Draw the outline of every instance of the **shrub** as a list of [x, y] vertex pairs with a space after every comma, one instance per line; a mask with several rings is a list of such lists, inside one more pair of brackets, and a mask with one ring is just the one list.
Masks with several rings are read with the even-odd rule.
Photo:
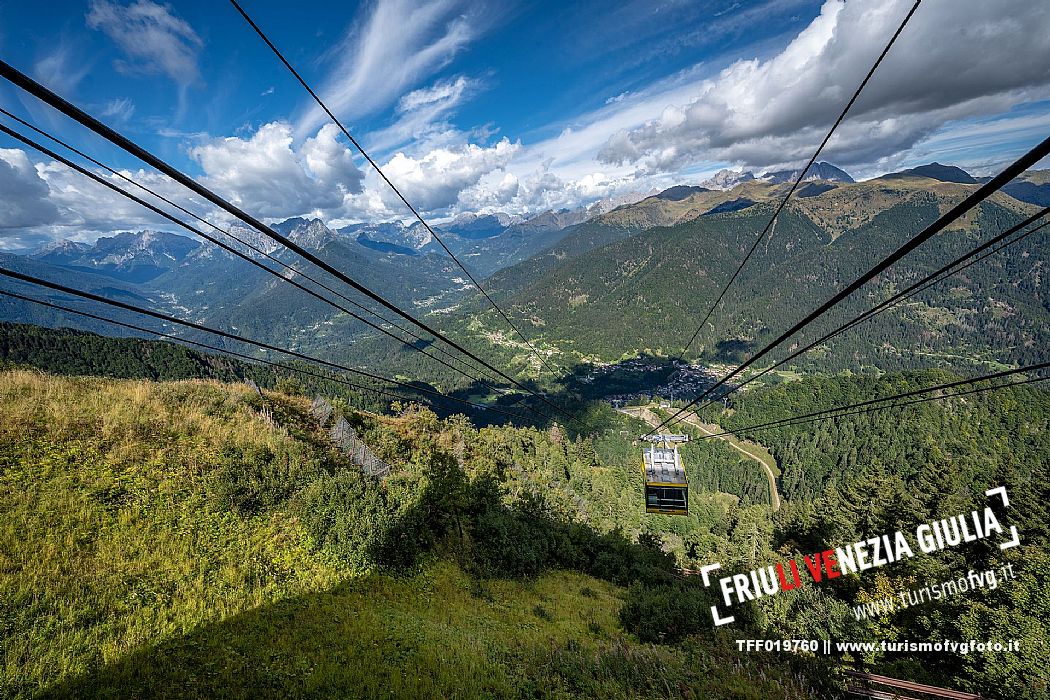
[[306, 486], [300, 494], [296, 504], [297, 513], [315, 547], [325, 549], [353, 566], [368, 568], [379, 562], [375, 561], [375, 554], [390, 524], [391, 516], [389, 509], [379, 493], [366, 487], [363, 477], [350, 471], [343, 471], [331, 476], [325, 475]]
[[296, 448], [274, 453], [269, 447], [256, 445], [246, 446], [227, 446], [221, 451], [218, 468], [214, 471], [212, 493], [222, 507], [228, 508], [241, 515], [252, 515], [284, 505], [294, 494], [324, 473], [324, 464], [304, 450]]
[[553, 620], [553, 616], [551, 614], [544, 606], [540, 604], [536, 604], [533, 609], [533, 613], [539, 618], [545, 621], [549, 622]]
[[631, 585], [626, 602], [620, 612], [620, 619], [625, 628], [646, 642], [672, 643], [711, 627], [710, 606], [715, 602], [705, 589], [688, 582], [677, 582], [669, 585], [649, 586], [637, 583]]

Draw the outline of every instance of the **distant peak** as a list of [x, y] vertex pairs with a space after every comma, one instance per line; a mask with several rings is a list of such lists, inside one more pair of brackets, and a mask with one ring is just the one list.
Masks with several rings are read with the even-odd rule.
[[90, 244], [78, 242], [70, 240], [58, 240], [46, 244], [36, 250], [35, 255], [46, 255], [50, 253], [61, 252], [85, 251], [91, 248]]
[[670, 201], [681, 201], [695, 194], [712, 191], [711, 189], [703, 186], [676, 185], [662, 191], [654, 197], [658, 199]]
[[[816, 162], [807, 170], [804, 180], [819, 180], [851, 183], [855, 182], [853, 177], [841, 169], [827, 162]], [[759, 179], [772, 184], [779, 184], [787, 182], [792, 182], [798, 179], [800, 168], [791, 170], [783, 170], [765, 173]]]
[[934, 162], [932, 163], [882, 175], [880, 179], [901, 179], [911, 177], [922, 177], [945, 182], [964, 184], [978, 184], [977, 180], [964, 170], [956, 166], [942, 164]]
[[728, 190], [740, 184], [755, 180], [754, 174], [749, 171], [740, 171], [727, 169], [723, 169], [710, 178], [700, 183], [701, 187], [714, 190]]

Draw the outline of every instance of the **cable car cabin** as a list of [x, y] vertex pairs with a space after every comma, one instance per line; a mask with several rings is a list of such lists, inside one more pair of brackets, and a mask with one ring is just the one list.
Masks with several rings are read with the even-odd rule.
[[687, 435], [660, 434], [641, 438], [650, 442], [650, 446], [643, 448], [642, 468], [645, 485], [646, 512], [651, 513], [687, 515], [688, 511], [688, 478], [677, 446], [689, 440]]

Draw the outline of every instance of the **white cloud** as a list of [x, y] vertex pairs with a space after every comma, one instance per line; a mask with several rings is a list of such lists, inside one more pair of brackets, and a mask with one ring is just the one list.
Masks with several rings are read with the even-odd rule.
[[387, 153], [396, 148], [413, 152], [424, 152], [440, 147], [448, 147], [454, 144], [461, 144], [466, 140], [465, 135], [449, 123], [448, 119], [458, 106], [476, 92], [480, 85], [478, 81], [461, 76], [453, 80], [439, 81], [430, 86], [409, 92], [400, 99], [397, 109], [398, 119], [388, 126], [366, 135], [366, 147], [373, 156], [379, 153]]
[[574, 209], [595, 201], [650, 189], [651, 184], [641, 184], [633, 173], [617, 176], [595, 171], [573, 179], [566, 179], [553, 172], [547, 164], [521, 177], [502, 169], [491, 171], [460, 193], [456, 210], [485, 213], [502, 212], [517, 214], [532, 214], [548, 210]]
[[412, 91], [401, 97], [398, 104], [398, 112], [408, 112], [417, 110], [423, 107], [431, 107], [435, 105], [455, 105], [462, 99], [469, 83], [465, 77], [461, 76], [454, 80], [440, 81], [428, 87]]
[[[483, 147], [473, 144], [452, 148], [438, 148], [417, 159], [398, 152], [382, 167], [384, 172], [414, 206], [423, 211], [435, 211], [445, 209], [456, 204], [462, 191], [476, 184], [486, 174], [502, 169], [521, 147], [505, 138], [490, 147]], [[404, 206], [385, 185], [379, 186], [380, 195], [391, 211], [401, 211]]]
[[[159, 227], [174, 231], [173, 225], [130, 200], [57, 162], [40, 162], [33, 164], [24, 150], [0, 150], [0, 191], [10, 195], [0, 199], [0, 230], [0, 248], [14, 249], [32, 247], [49, 240], [66, 239], [87, 242], [114, 231]], [[125, 175], [192, 209], [204, 211], [204, 206], [192, 197], [187, 197], [184, 188], [159, 173], [141, 171], [122, 171]], [[115, 175], [99, 172], [100, 176], [119, 187], [131, 190], [135, 195], [144, 196]]]
[[17, 149], [0, 149], [0, 190], [4, 193], [0, 200], [0, 231], [35, 227], [52, 223], [58, 218], [58, 210], [49, 198], [50, 192], [47, 182], [40, 177], [24, 152]]
[[130, 98], [123, 98], [121, 99], [113, 99], [106, 103], [101, 112], [101, 116], [115, 119], [122, 122], [127, 121], [133, 114], [135, 110], [135, 106], [133, 102]]
[[69, 95], [91, 70], [91, 62], [74, 55], [70, 44], [65, 41], [60, 41], [54, 50], [36, 62], [33, 69], [34, 77], [43, 84], [60, 94]]
[[[53, 161], [37, 163], [35, 167], [40, 177], [46, 181], [50, 191], [50, 201], [59, 209], [59, 215], [53, 223], [54, 232], [72, 231], [71, 238], [83, 241], [91, 241], [101, 233], [170, 224], [141, 206], [62, 164]], [[140, 171], [123, 171], [124, 175], [190, 208], [195, 204], [186, 197], [186, 190], [159, 173]], [[113, 184], [140, 197], [145, 195], [116, 176], [104, 172], [99, 174]]]
[[[711, 79], [702, 82], [689, 102], [666, 104], [663, 114], [642, 126], [624, 130], [608, 140], [600, 156], [607, 163], [633, 163], [655, 171], [673, 171], [701, 160], [734, 162], [756, 168], [796, 163], [810, 155], [912, 3], [908, 0], [853, 3], [828, 0], [818, 17], [781, 52], [768, 60], [739, 60]], [[922, 4], [822, 157], [841, 164], [861, 163], [907, 150], [949, 121], [1003, 111], [1014, 105], [1050, 94], [1050, 5], [1016, 0], [988, 4], [982, 0], [934, 1]]]
[[267, 217], [283, 217], [340, 209], [346, 197], [361, 191], [362, 175], [353, 162], [351, 152], [336, 140], [338, 129], [333, 125], [324, 125], [314, 137], [306, 139], [297, 152], [293, 147], [292, 128], [287, 123], [273, 122], [263, 126], [248, 138], [231, 137], [215, 139], [190, 149], [190, 155], [199, 162], [204, 172], [203, 182], [251, 213]]
[[117, 61], [117, 69], [131, 73], [139, 72], [148, 74], [163, 73], [183, 88], [200, 80], [198, 61], [203, 42], [187, 22], [173, 14], [170, 7], [147, 0], [138, 0], [126, 6], [107, 0], [93, 0], [85, 20], [90, 28], [102, 31], [117, 44], [131, 61]]
[[[468, 9], [458, 0], [381, 0], [374, 5], [370, 16], [363, 23], [352, 28], [334, 54], [342, 56], [318, 91], [326, 103], [341, 119], [350, 120], [372, 114], [393, 104], [409, 90], [441, 69], [480, 32], [482, 25], [479, 16], [467, 16]], [[312, 101], [295, 128], [299, 136], [311, 132], [328, 118]]]

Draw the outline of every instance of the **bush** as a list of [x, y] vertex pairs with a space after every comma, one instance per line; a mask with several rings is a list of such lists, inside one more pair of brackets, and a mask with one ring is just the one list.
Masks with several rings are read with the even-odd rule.
[[325, 475], [305, 487], [297, 500], [297, 513], [315, 547], [325, 549], [352, 565], [368, 568], [376, 564], [375, 557], [392, 519], [388, 506], [377, 491], [367, 488], [363, 477], [350, 471], [343, 471], [331, 476]]
[[625, 628], [647, 642], [672, 643], [699, 632], [711, 628], [710, 606], [715, 603], [707, 590], [689, 582], [677, 582], [669, 585], [649, 586], [636, 582], [630, 586], [627, 600], [620, 612], [620, 619]]
[[533, 613], [539, 618], [545, 621], [549, 622], [553, 620], [553, 616], [551, 614], [544, 606], [540, 604], [536, 604], [533, 609]]
[[324, 465], [318, 459], [299, 449], [285, 451], [275, 454], [268, 446], [227, 446], [222, 450], [218, 467], [215, 471], [212, 492], [222, 507], [228, 508], [241, 515], [252, 515], [284, 505], [300, 490], [324, 473]]

